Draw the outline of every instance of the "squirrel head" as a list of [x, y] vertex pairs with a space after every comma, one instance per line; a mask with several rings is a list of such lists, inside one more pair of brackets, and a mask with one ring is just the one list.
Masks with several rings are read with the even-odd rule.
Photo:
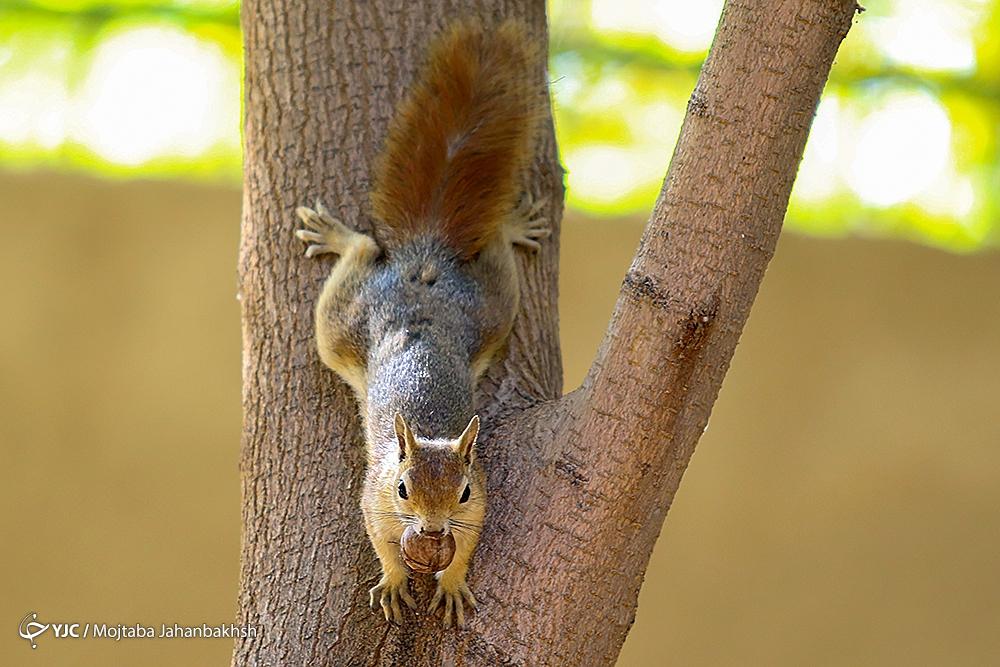
[[456, 439], [426, 439], [417, 437], [401, 415], [396, 415], [395, 432], [399, 447], [399, 473], [393, 493], [398, 511], [417, 532], [423, 534], [446, 534], [466, 529], [478, 531], [479, 525], [466, 524], [463, 517], [472, 518], [486, 500], [474, 474], [475, 446], [479, 430], [479, 417], [474, 415], [463, 433]]

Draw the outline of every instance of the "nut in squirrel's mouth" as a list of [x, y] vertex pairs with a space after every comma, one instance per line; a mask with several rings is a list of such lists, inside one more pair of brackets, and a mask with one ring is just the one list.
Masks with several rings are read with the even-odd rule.
[[401, 553], [404, 563], [413, 571], [419, 573], [432, 573], [441, 571], [447, 568], [454, 556], [456, 548], [454, 536], [450, 533], [421, 533], [411, 525], [405, 529], [400, 541]]

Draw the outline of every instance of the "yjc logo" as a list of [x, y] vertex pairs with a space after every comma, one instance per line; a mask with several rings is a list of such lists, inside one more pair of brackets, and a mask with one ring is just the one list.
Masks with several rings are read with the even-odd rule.
[[52, 628], [53, 636], [57, 638], [79, 638], [80, 624], [76, 623], [59, 623], [45, 624], [37, 622], [37, 613], [33, 612], [29, 612], [21, 621], [19, 628], [19, 635], [30, 642], [33, 650], [37, 648], [35, 638]]
[[[36, 649], [37, 645], [34, 640], [48, 629], [49, 625], [36, 622], [37, 618], [37, 613], [33, 612], [29, 612], [21, 621], [19, 628], [19, 634], [22, 638], [27, 639], [31, 643], [32, 649]], [[28, 621], [29, 617], [33, 620]]]

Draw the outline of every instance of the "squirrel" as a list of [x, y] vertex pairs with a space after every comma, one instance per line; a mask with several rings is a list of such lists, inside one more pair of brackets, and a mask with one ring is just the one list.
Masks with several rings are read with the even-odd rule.
[[408, 588], [409, 571], [434, 572], [438, 582], [428, 612], [443, 606], [443, 625], [465, 627], [465, 606], [477, 607], [465, 579], [487, 509], [485, 475], [474, 453], [480, 426], [473, 399], [477, 384], [492, 362], [503, 354], [519, 307], [519, 275], [514, 246], [536, 251], [551, 232], [539, 214], [545, 201], [533, 202], [522, 183], [535, 153], [538, 128], [546, 105], [539, 50], [521, 24], [509, 20], [494, 29], [468, 21], [456, 23], [430, 46], [425, 64], [390, 123], [385, 143], [375, 165], [370, 202], [374, 222], [372, 235], [350, 229], [320, 204], [295, 210], [305, 227], [295, 235], [308, 244], [307, 258], [329, 253], [340, 256], [325, 283], [315, 309], [316, 340], [320, 358], [354, 390], [363, 422], [367, 451], [367, 469], [361, 499], [365, 528], [383, 569], [380, 581], [370, 591], [370, 605], [388, 620], [402, 623], [401, 603], [417, 608]]

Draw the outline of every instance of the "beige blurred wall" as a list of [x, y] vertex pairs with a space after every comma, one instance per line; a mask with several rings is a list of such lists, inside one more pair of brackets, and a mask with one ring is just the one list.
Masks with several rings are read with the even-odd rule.
[[[621, 665], [979, 665], [1000, 663], [1000, 253], [958, 257], [896, 242], [810, 240], [787, 234], [780, 244], [710, 423], [672, 509], [647, 574], [635, 625], [622, 654]], [[226, 623], [235, 609], [240, 519], [238, 469], [240, 344], [235, 271], [240, 196], [235, 190], [166, 183], [116, 183], [69, 176], [0, 174], [0, 452], [0, 587], [0, 665], [228, 665], [231, 643], [223, 640], [58, 640], [42, 636], [35, 652], [14, 631], [21, 616], [34, 609], [44, 621], [81, 619], [111, 623]], [[573, 220], [564, 226], [561, 318], [568, 388], [579, 382], [592, 358], [642, 222]]]

